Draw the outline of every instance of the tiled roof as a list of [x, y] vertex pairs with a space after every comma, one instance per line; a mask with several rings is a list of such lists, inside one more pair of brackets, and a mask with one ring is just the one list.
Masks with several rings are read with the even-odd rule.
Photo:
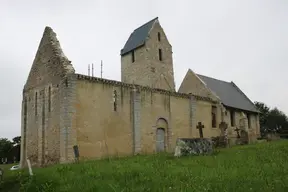
[[156, 20], [158, 20], [158, 17], [157, 17], [152, 20], [146, 23], [133, 31], [133, 33], [131, 34], [124, 47], [121, 51], [121, 55], [123, 55], [145, 44], [145, 41], [149, 33], [149, 32], [153, 25]]
[[222, 103], [226, 106], [253, 112], [258, 112], [255, 106], [251, 100], [237, 87], [235, 83], [231, 82], [228, 82], [220, 80], [205, 76], [197, 74], [198, 77], [206, 83], [207, 87], [213, 91], [218, 97], [220, 97]]

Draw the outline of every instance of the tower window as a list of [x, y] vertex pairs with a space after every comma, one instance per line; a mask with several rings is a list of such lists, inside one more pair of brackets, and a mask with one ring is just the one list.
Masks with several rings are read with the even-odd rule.
[[160, 43], [161, 39], [161, 34], [162, 33], [158, 32], [158, 40]]
[[159, 49], [159, 60], [162, 61], [162, 51], [163, 50]]
[[135, 61], [135, 53], [133, 49], [132, 54], [132, 63], [136, 62]]

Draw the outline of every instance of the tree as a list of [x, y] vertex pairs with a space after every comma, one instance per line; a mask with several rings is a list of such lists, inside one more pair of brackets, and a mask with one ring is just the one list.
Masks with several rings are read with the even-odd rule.
[[7, 157], [9, 153], [9, 152], [13, 147], [13, 142], [12, 142], [6, 138], [0, 138], [0, 157]]
[[288, 119], [285, 113], [276, 108], [274, 108], [270, 111], [269, 115], [267, 119], [267, 126], [275, 129], [273, 130], [277, 132], [279, 133], [283, 133], [282, 134], [287, 131], [288, 127]]
[[288, 119], [285, 113], [280, 110], [277, 108], [276, 107], [271, 109], [265, 104], [261, 102], [255, 102], [255, 105], [257, 109], [258, 109], [260, 113], [259, 118], [260, 124], [260, 128], [261, 134], [263, 134], [273, 132], [277, 132], [282, 134], [287, 133], [288, 135]]
[[16, 136], [18, 137], [14, 137], [13, 140], [12, 138], [13, 144], [18, 145], [22, 144], [21, 143], [21, 136]]
[[256, 107], [260, 113], [259, 115], [260, 129], [261, 133], [264, 133], [267, 128], [267, 120], [270, 112], [270, 108], [265, 104], [261, 102], [257, 102], [257, 101], [254, 103]]

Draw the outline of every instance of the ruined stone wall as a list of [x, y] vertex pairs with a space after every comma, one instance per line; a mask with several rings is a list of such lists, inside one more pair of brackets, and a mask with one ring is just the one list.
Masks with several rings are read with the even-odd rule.
[[56, 37], [56, 35], [50, 27], [46, 27], [33, 63], [26, 83], [23, 90], [22, 119], [21, 133], [22, 137], [21, 146], [21, 166], [25, 166], [27, 157], [31, 161], [32, 165], [43, 166], [49, 164], [60, 162], [60, 115], [61, 117], [60, 108], [62, 104], [60, 100], [63, 80], [67, 74], [75, 72], [70, 62], [65, 56], [62, 51], [59, 43]]
[[[235, 112], [235, 126], [232, 126], [231, 123], [230, 115], [231, 111], [230, 109], [226, 109], [225, 117], [225, 121], [228, 125], [228, 133], [231, 138], [236, 138], [237, 136], [237, 132], [234, 130], [237, 128], [241, 128], [246, 130], [249, 136], [249, 142], [251, 143], [255, 142], [260, 133], [259, 126], [258, 114], [256, 113], [251, 113], [250, 116], [249, 114], [251, 123], [250, 124], [250, 129], [248, 126], [248, 120], [245, 111], [237, 110]], [[243, 119], [244, 119], [244, 127], [240, 124], [240, 120]]]
[[[26, 158], [30, 159], [31, 163], [34, 165], [41, 165], [45, 163], [54, 163], [59, 161], [59, 137], [59, 95], [59, 87], [57, 87], [57, 84], [53, 85], [43, 85], [33, 89], [25, 92], [23, 100], [26, 100], [27, 104], [26, 121], [26, 125], [23, 124], [22, 136], [23, 140], [23, 150], [21, 149], [23, 156], [21, 156], [21, 160], [25, 161]], [[49, 89], [50, 91], [50, 100], [49, 97]]]
[[[132, 54], [131, 52], [121, 57], [121, 81], [125, 83], [137, 84], [139, 85], [148, 86], [152, 88], [156, 88], [175, 91], [175, 86], [173, 66], [172, 47], [169, 42], [165, 33], [157, 20], [149, 33], [144, 46], [138, 48], [134, 51], [135, 57], [135, 62], [132, 62]], [[159, 60], [159, 49], [163, 50], [162, 51], [162, 61]], [[160, 33], [160, 42], [158, 39], [158, 33]]]
[[[135, 154], [140, 153], [154, 153], [156, 150], [156, 132], [157, 128], [165, 128], [165, 147], [167, 151], [173, 151], [178, 137], [199, 137], [198, 130], [196, 132], [196, 122], [202, 121], [206, 127], [204, 129], [204, 137], [210, 137], [216, 134], [209, 124], [210, 119], [205, 117], [211, 116], [211, 110], [202, 110], [203, 107], [211, 108], [212, 101], [208, 98], [194, 96], [195, 102], [190, 102], [190, 95], [170, 92], [163, 90], [152, 89], [148, 87], [136, 86], [119, 82], [81, 75], [77, 75], [78, 79], [76, 85], [77, 89], [76, 94], [76, 115], [77, 143], [81, 158], [99, 158], [107, 156], [118, 156]], [[117, 106], [116, 112], [114, 109], [114, 94], [116, 90], [117, 96], [116, 102]]]

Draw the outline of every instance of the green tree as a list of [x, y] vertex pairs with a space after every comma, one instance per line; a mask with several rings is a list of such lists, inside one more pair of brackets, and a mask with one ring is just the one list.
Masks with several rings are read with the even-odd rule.
[[22, 144], [21, 143], [21, 136], [16, 136], [18, 137], [14, 137], [13, 140], [12, 138], [13, 144], [18, 145]]
[[279, 133], [283, 133], [287, 131], [288, 127], [288, 119], [285, 113], [276, 108], [272, 108], [274, 109], [270, 110], [269, 115], [267, 119], [267, 127], [270, 127]]
[[270, 112], [270, 108], [265, 104], [262, 102], [257, 102], [257, 101], [254, 103], [256, 107], [260, 113], [259, 118], [260, 125], [260, 129], [261, 133], [264, 133], [267, 128], [267, 120]]
[[0, 157], [7, 157], [9, 153], [9, 152], [13, 147], [13, 142], [12, 142], [6, 138], [0, 138]]
[[275, 108], [270, 109], [265, 103], [256, 101], [255, 104], [256, 108], [259, 110], [260, 114], [259, 120], [260, 122], [260, 128], [261, 134], [264, 134], [270, 132], [277, 132], [283, 134], [288, 134], [288, 119], [285, 113], [275, 107]]

